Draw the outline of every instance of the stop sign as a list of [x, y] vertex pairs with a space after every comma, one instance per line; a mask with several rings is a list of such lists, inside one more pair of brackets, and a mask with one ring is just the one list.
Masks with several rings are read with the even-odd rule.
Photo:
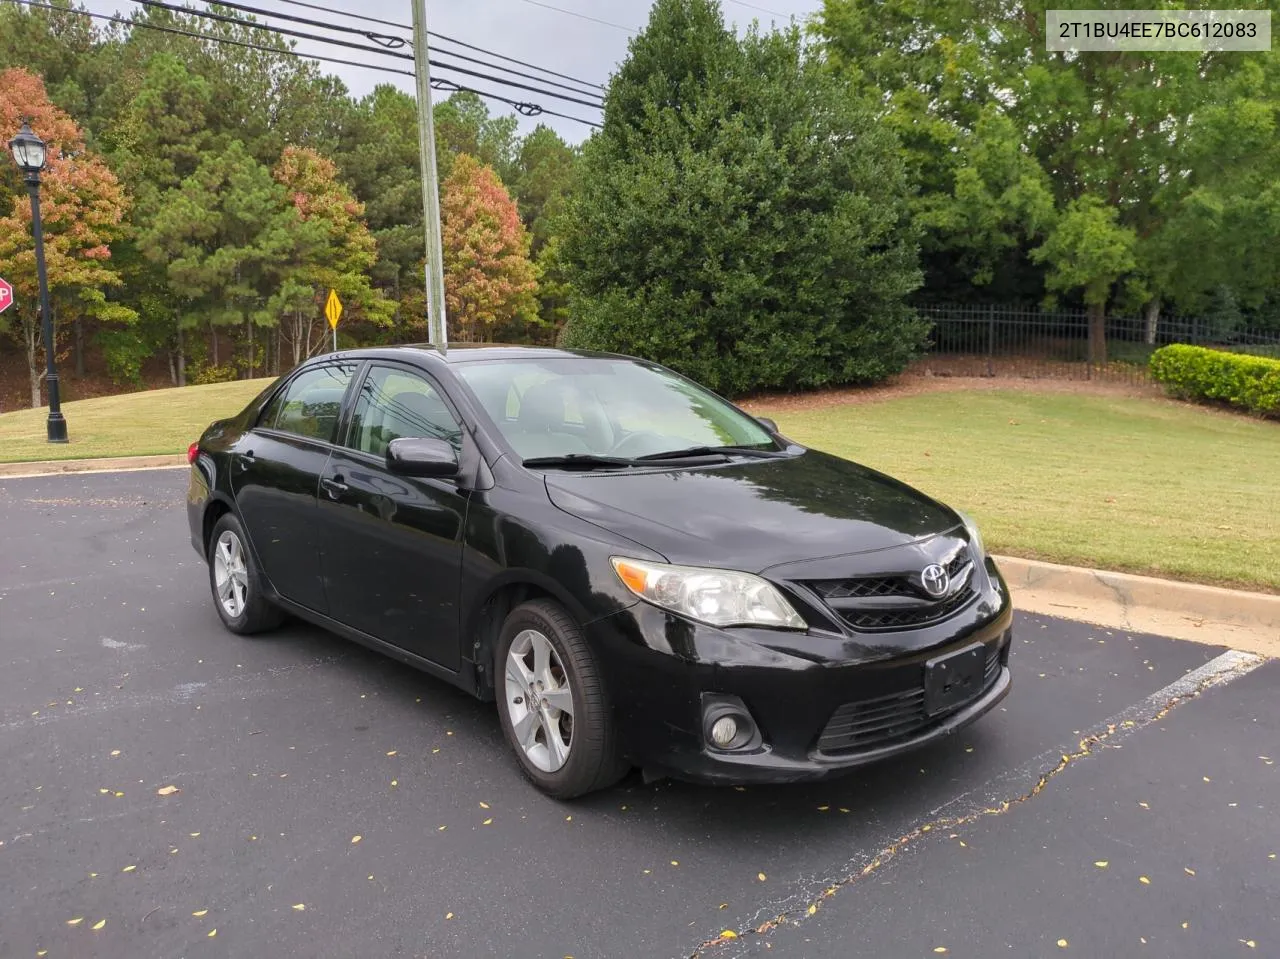
[[10, 283], [2, 278], [0, 278], [0, 313], [3, 313], [13, 302], [13, 289]]

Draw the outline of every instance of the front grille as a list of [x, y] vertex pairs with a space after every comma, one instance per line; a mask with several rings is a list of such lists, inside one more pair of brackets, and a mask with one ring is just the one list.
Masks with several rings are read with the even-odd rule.
[[974, 570], [969, 550], [961, 547], [945, 565], [951, 581], [963, 584], [953, 594], [941, 600], [932, 599], [905, 576], [879, 576], [809, 581], [805, 584], [826, 602], [852, 628], [863, 631], [894, 630], [919, 627], [938, 622], [960, 611], [976, 597], [977, 593], [972, 584]]
[[[821, 733], [817, 745], [818, 753], [837, 754], [880, 747], [908, 737], [943, 719], [946, 715], [930, 716], [925, 714], [923, 672], [922, 667], [917, 684], [900, 692], [844, 704], [835, 711]], [[999, 674], [1003, 640], [988, 644], [981, 696], [993, 686]], [[962, 708], [967, 703], [960, 703], [952, 711]]]

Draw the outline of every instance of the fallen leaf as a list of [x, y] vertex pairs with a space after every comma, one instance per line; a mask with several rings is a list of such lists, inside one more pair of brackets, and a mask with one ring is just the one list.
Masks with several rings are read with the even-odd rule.
[[1239, 941], [1244, 944], [1249, 948], [1252, 949], [1256, 948], [1256, 943], [1254, 940], [1250, 940], [1240, 939]]
[[110, 751], [110, 757], [118, 757], [122, 752], [118, 749]]
[[1181, 923], [1181, 928], [1186, 929], [1188, 928], [1189, 924], [1189, 923], [1185, 921]]
[[946, 954], [948, 951], [947, 947], [939, 946], [933, 949], [934, 954]]
[[394, 787], [398, 786], [398, 780], [393, 779], [391, 782], [391, 786]]
[[157, 790], [157, 794], [161, 796], [169, 796], [180, 792], [181, 790], [177, 787], [173, 785], [167, 785]]
[[191, 838], [196, 838], [200, 836], [202, 834], [199, 832], [193, 832], [189, 834]]
[[106, 923], [106, 919], [101, 919], [91, 927], [93, 931], [98, 931], [105, 927]]
[[208, 913], [208, 909], [202, 909], [192, 913], [192, 916], [195, 917], [200, 918], [204, 916]]
[[1148, 809], [1150, 808], [1148, 803], [1143, 801], [1139, 801], [1139, 806], [1144, 809]]
[[849, 809], [844, 807], [840, 807], [839, 812], [844, 814], [848, 814], [850, 811]]
[[454, 918], [454, 914], [455, 913], [449, 912], [445, 915], [446, 920], [451, 920]]
[[113, 794], [117, 798], [121, 798], [125, 795], [123, 791], [118, 791]]
[[761, 872], [756, 876], [760, 882], [764, 882], [767, 878], [765, 873]]
[[1139, 879], [1140, 883], [1145, 884], [1150, 884], [1150, 879], [1145, 876], [1140, 876]]
[[210, 938], [216, 937], [217, 933], [217, 929], [215, 928], [208, 931], [207, 937]]
[[492, 824], [493, 820], [492, 818], [487, 818], [487, 819], [483, 821], [482, 825], [486, 826]]
[[1203, 779], [1203, 781], [1207, 783], [1211, 782], [1210, 778], [1206, 776], [1205, 776], [1201, 778]]
[[79, 924], [83, 921], [83, 917], [78, 917], [67, 921], [66, 920], [66, 924], [73, 927]]
[[357, 844], [362, 840], [362, 836], [357, 834], [353, 836], [350, 840], [351, 844]]
[[680, 863], [676, 860], [670, 860], [670, 865], [674, 867], [678, 867]]
[[811, 904], [807, 910], [807, 914], [811, 916], [816, 914], [818, 908], [816, 904]]
[[485, 809], [490, 809], [490, 805], [488, 803], [481, 801], [479, 804], [480, 808]]
[[1057, 945], [1061, 948], [1067, 948], [1069, 944], [1065, 938], [1061, 938], [1057, 941]]
[[391, 757], [395, 757], [393, 756], [397, 755], [398, 750], [391, 750], [386, 753], [386, 756]]
[[728, 907], [728, 903], [721, 903], [718, 908], [722, 910], [726, 909]]
[[1104, 869], [1108, 867], [1109, 862], [1105, 860], [1101, 860], [1099, 861], [1095, 861], [1094, 864], [1097, 868]]
[[725, 929], [720, 935], [720, 939], [730, 940], [738, 938], [737, 933], [731, 930]]
[[372, 874], [367, 877], [367, 878], [369, 881], [373, 881], [374, 880], [374, 876]]
[[136, 870], [137, 866], [132, 864], [123, 868], [122, 872], [126, 873], [131, 872]]
[[299, 903], [292, 906], [293, 910], [298, 911], [305, 911], [306, 907], [304, 903]]
[[571, 822], [573, 818], [572, 815], [570, 815], [565, 817], [565, 821], [567, 822]]
[[817, 810], [821, 812], [825, 812], [829, 810], [829, 805], [817, 806]]
[[1195, 876], [1196, 874], [1194, 870], [1188, 867], [1184, 867], [1184, 871], [1187, 875], [1191, 876]]
[[111, 791], [105, 788], [99, 788], [99, 793], [104, 795], [109, 793]]
[[438, 831], [443, 831], [447, 829], [447, 825], [442, 825], [438, 827]]

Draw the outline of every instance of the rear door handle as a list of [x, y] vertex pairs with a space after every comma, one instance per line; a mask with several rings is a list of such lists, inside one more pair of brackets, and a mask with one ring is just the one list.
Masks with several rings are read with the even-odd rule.
[[243, 471], [255, 464], [256, 460], [254, 451], [250, 449], [241, 454], [237, 459], [236, 463], [239, 469]]
[[325, 477], [321, 479], [321, 485], [326, 491], [330, 497], [335, 499], [350, 488], [343, 480], [341, 473], [331, 477]]

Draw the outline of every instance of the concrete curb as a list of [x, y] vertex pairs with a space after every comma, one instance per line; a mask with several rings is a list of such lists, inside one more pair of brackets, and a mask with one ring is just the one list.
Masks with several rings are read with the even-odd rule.
[[1013, 557], [995, 557], [1010, 588], [1016, 609], [1093, 623], [1113, 629], [1141, 632], [1228, 647], [1280, 658], [1280, 595], [1256, 593], [1114, 572], [1047, 563]]
[[72, 460], [64, 460], [6, 463], [0, 463], [0, 478], [16, 478], [78, 473], [115, 472], [182, 467], [188, 466], [185, 454], [166, 454], [160, 455]]

